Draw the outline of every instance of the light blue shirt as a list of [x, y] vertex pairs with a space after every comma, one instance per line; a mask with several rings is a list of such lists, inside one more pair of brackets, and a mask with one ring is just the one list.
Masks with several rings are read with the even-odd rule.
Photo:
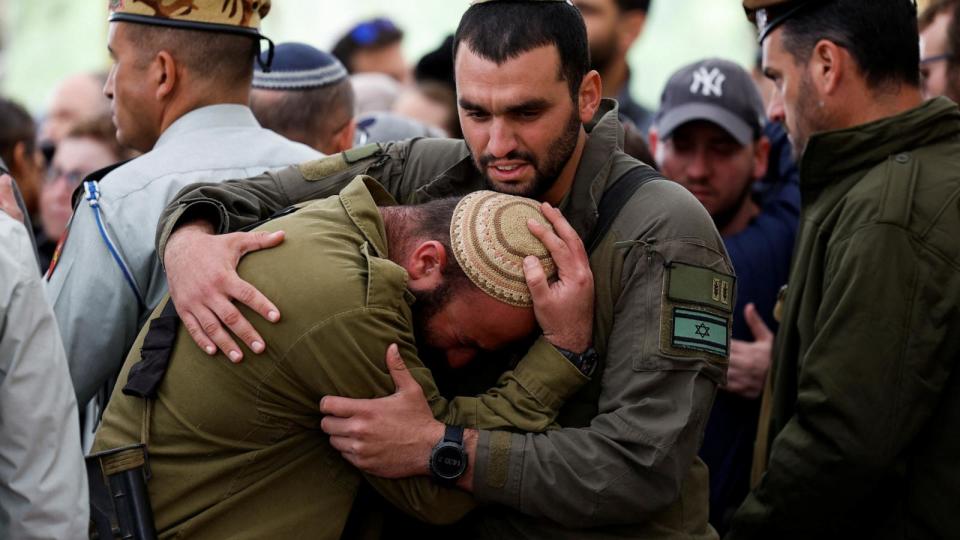
[[317, 151], [261, 128], [247, 106], [220, 104], [201, 108], [185, 114], [165, 130], [151, 151], [112, 171], [99, 182], [100, 204], [105, 225], [144, 296], [145, 308], [141, 306], [109, 252], [97, 226], [93, 211], [85, 200], [81, 200], [72, 220], [60, 259], [47, 284], [47, 293], [61, 331], [72, 378], [79, 403], [86, 403], [109, 377], [119, 370], [142, 325], [167, 292], [166, 279], [154, 246], [156, 226], [163, 209], [178, 191], [189, 184], [250, 177], [274, 169], [322, 157]]

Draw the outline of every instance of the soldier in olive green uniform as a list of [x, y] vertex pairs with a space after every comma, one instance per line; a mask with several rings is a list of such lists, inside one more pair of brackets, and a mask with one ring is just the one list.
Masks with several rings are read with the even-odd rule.
[[[960, 202], [960, 110], [942, 97], [923, 103], [919, 91], [915, 6], [907, 0], [747, 1], [761, 27], [765, 72], [781, 88], [770, 107], [771, 118], [784, 121], [800, 154], [802, 209], [800, 230], [775, 353], [771, 422], [765, 475], [735, 517], [729, 538], [871, 538], [960, 538], [960, 435]], [[792, 49], [800, 42], [816, 49]]]
[[[475, 521], [484, 536], [506, 538], [716, 538], [707, 521], [707, 471], [696, 454], [717, 386], [724, 381], [734, 287], [729, 260], [710, 217], [691, 194], [620, 151], [623, 141], [615, 103], [587, 90], [598, 81], [595, 72], [584, 77], [577, 106], [571, 103], [567, 79], [558, 80], [556, 52], [562, 42], [561, 67], [566, 49], [582, 43], [583, 62], [587, 63], [585, 31], [578, 13], [566, 3], [497, 2], [471, 6], [463, 20], [489, 15], [501, 23], [481, 27], [490, 39], [529, 35], [544, 21], [563, 20], [571, 39], [548, 41], [495, 64], [476, 57], [473, 40], [459, 50], [457, 73], [466, 139], [477, 141], [474, 130], [505, 125], [526, 148], [506, 149], [493, 139], [484, 152], [461, 141], [421, 139], [363, 148], [244, 181], [187, 189], [168, 209], [159, 232], [161, 251], [176, 226], [200, 218], [210, 221], [218, 232], [236, 230], [292, 203], [338, 192], [355, 174], [371, 174], [404, 204], [467, 193], [491, 185], [511, 184], [524, 168], [534, 168], [520, 151], [534, 152], [542, 136], [555, 136], [569, 117], [553, 113], [553, 107], [585, 107], [594, 96], [600, 108], [585, 130], [576, 124], [582, 142], [546, 178], [559, 177], [548, 193], [538, 195], [556, 205], [584, 240], [594, 234], [618, 183], [640, 179], [641, 186], [631, 195], [619, 196], [624, 205], [589, 255], [596, 295], [592, 343], [604, 361], [590, 384], [567, 404], [558, 420], [564, 428], [544, 435], [481, 430], [476, 454], [473, 489], [477, 501], [504, 505], [487, 508]], [[531, 102], [513, 95], [487, 102], [481, 91], [502, 88], [530, 97]], [[551, 152], [541, 149], [539, 168], [545, 169]], [[492, 165], [478, 169], [478, 159], [489, 152]], [[483, 77], [460, 65], [466, 61], [484, 72]], [[524, 359], [543, 353], [532, 348]], [[560, 125], [543, 118], [560, 116]], [[525, 27], [505, 22], [523, 19]], [[505, 131], [491, 129], [495, 140]]]
[[[413, 236], [409, 221], [394, 220], [388, 227], [376, 206], [394, 203], [376, 182], [357, 178], [337, 196], [309, 204], [293, 214], [265, 224], [265, 230], [286, 229], [290, 238], [279, 248], [250, 255], [240, 265], [240, 273], [276, 298], [286, 313], [282, 323], [259, 322], [271, 345], [264, 357], [235, 366], [224, 358], [210, 359], [181, 332], [174, 343], [168, 369], [149, 410], [144, 400], [119, 389], [144, 372], [130, 371], [142, 357], [146, 327], [128, 358], [94, 444], [97, 452], [147, 440], [149, 455], [149, 492], [160, 535], [211, 538], [341, 538], [363, 476], [343, 460], [319, 428], [321, 416], [316, 404], [325, 395], [377, 398], [394, 390], [383, 362], [383, 351], [396, 342], [411, 374], [423, 388], [433, 414], [451, 424], [492, 429], [542, 430], [554, 421], [559, 405], [588, 379], [541, 338], [532, 347], [537, 352], [500, 379], [496, 390], [478, 398], [461, 398], [448, 402], [440, 398], [429, 372], [417, 359], [407, 270], [387, 257], [387, 238], [426, 241]], [[439, 488], [427, 478], [397, 481], [366, 477], [382, 496], [408, 513], [431, 523], [448, 523], [461, 518], [475, 503], [465, 492]], [[468, 288], [489, 304], [490, 300], [471, 284], [449, 291], [450, 300]], [[510, 224], [532, 239], [522, 215]], [[511, 325], [513, 310], [505, 315], [498, 312], [496, 325]], [[514, 241], [522, 256], [537, 254]], [[506, 333], [523, 335], [522, 324]], [[476, 336], [481, 344], [497, 337]], [[457, 254], [458, 266], [470, 270]], [[402, 253], [395, 245], [390, 255]], [[525, 215], [537, 214], [534, 206]]]

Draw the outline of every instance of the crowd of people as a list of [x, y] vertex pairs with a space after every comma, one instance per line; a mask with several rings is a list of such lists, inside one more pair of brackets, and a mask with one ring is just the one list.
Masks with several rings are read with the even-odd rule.
[[412, 66], [403, 55], [404, 31], [386, 17], [363, 21], [348, 29], [328, 53], [303, 43], [270, 41], [259, 32], [272, 1], [193, 0], [187, 4], [140, 0], [109, 3], [109, 73], [79, 73], [61, 80], [38, 119], [9, 98], [0, 103], [0, 538], [544, 538], [954, 538], [960, 536], [960, 436], [960, 163], [960, 0], [935, 0], [920, 13], [912, 0], [742, 0], [746, 15], [757, 27], [759, 50], [753, 70], [709, 55], [674, 71], [651, 109], [631, 98], [628, 52], [644, 31], [650, 0], [473, 0], [454, 33]]

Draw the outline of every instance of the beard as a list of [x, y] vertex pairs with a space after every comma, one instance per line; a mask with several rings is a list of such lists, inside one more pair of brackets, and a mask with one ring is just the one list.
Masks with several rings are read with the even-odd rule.
[[[795, 110], [796, 117], [793, 122], [793, 130], [788, 129], [788, 135], [793, 147], [794, 155], [798, 163], [802, 157], [811, 136], [822, 129], [818, 128], [823, 124], [821, 119], [822, 113], [816, 91], [808, 74], [804, 74], [799, 83], [797, 104]], [[784, 122], [785, 128], [789, 124]]]
[[418, 353], [425, 364], [432, 369], [446, 365], [444, 351], [435, 345], [437, 341], [434, 336], [434, 332], [431, 324], [434, 317], [450, 300], [450, 295], [452, 287], [448, 279], [444, 279], [441, 284], [431, 290], [425, 291], [411, 291], [415, 299], [412, 309], [414, 332]]
[[[548, 153], [542, 161], [533, 154], [525, 151], [512, 151], [505, 156], [497, 157], [487, 154], [477, 158], [474, 153], [474, 163], [483, 176], [485, 188], [490, 190], [534, 199], [538, 199], [548, 192], [553, 186], [575, 150], [582, 125], [579, 117], [577, 103], [574, 102], [573, 112], [560, 135], [549, 146]], [[533, 181], [508, 188], [494, 183], [487, 174], [487, 167], [497, 159], [520, 160], [528, 162], [534, 168], [534, 177]]]

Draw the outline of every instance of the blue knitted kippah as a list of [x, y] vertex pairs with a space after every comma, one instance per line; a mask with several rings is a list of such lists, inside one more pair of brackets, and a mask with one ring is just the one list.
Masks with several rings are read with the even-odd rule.
[[337, 83], [345, 79], [348, 75], [344, 66], [333, 56], [306, 44], [290, 42], [277, 45], [270, 73], [263, 72], [259, 65], [255, 66], [252, 86], [259, 89], [288, 90], [317, 88]]

